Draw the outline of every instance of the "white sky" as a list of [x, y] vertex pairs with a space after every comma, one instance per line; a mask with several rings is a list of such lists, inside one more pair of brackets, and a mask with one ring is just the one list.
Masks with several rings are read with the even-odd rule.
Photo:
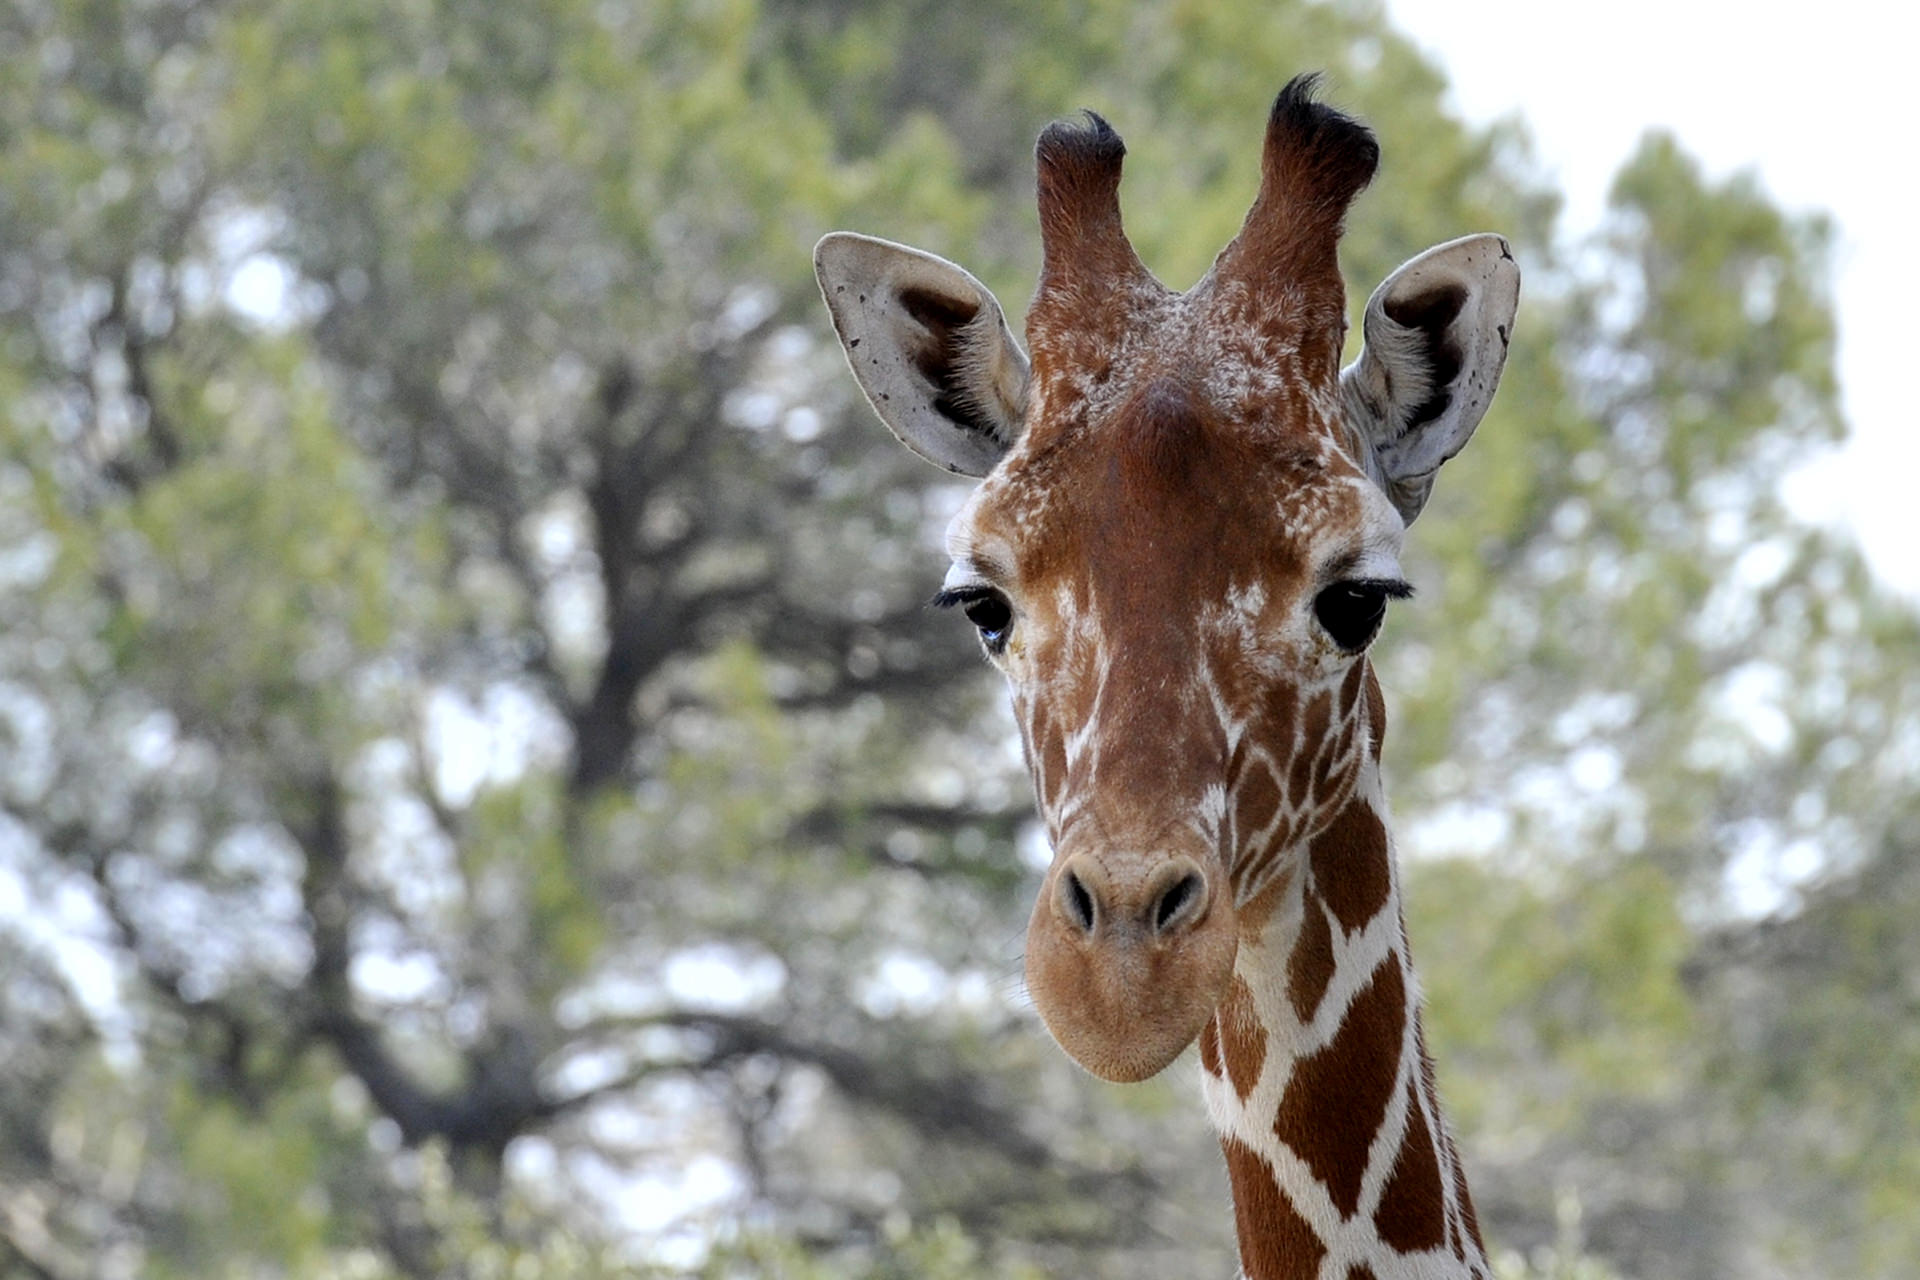
[[1920, 276], [1903, 241], [1913, 233], [1920, 117], [1911, 57], [1920, 28], [1920, 9], [1890, 0], [1728, 3], [1709, 0], [1615, 0], [1604, 7], [1539, 0], [1387, 0], [1390, 18], [1446, 67], [1458, 107], [1474, 122], [1518, 114], [1532, 131], [1538, 155], [1569, 196], [1566, 230], [1580, 231], [1595, 223], [1610, 179], [1647, 127], [1667, 126], [1715, 177], [1753, 167], [1773, 197], [1793, 210], [1826, 209], [1839, 223], [1836, 277], [1843, 398], [1853, 437], [1837, 455], [1810, 468], [1788, 489], [1796, 511], [1852, 528], [1882, 581], [1920, 600], [1920, 515], [1910, 494], [1920, 455], [1920, 411], [1898, 372], [1920, 355], [1895, 348], [1912, 325], [1905, 313], [1920, 297]]

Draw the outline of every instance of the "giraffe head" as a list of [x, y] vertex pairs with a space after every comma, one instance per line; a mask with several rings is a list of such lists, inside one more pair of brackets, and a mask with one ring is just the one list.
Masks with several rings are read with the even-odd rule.
[[1369, 299], [1361, 357], [1339, 369], [1347, 320], [1336, 249], [1347, 205], [1374, 174], [1378, 147], [1366, 127], [1313, 100], [1307, 77], [1281, 91], [1267, 125], [1260, 192], [1239, 234], [1189, 292], [1170, 292], [1139, 261], [1122, 230], [1118, 191], [1124, 145], [1099, 117], [1049, 126], [1036, 147], [1044, 266], [1026, 324], [1031, 360], [1011, 336], [996, 299], [966, 271], [926, 253], [858, 235], [831, 234], [816, 248], [816, 272], [853, 371], [879, 415], [907, 446], [955, 472], [985, 477], [947, 532], [952, 565], [937, 601], [962, 608], [1009, 684], [1054, 857], [1030, 922], [1028, 986], [1055, 1039], [1084, 1067], [1109, 1080], [1141, 1080], [1163, 1069], [1205, 1026], [1227, 989], [1242, 932], [1257, 927], [1307, 841], [1339, 812], [1377, 752], [1381, 715], [1365, 656], [1390, 598], [1408, 594], [1397, 560], [1405, 528], [1424, 504], [1436, 469], [1465, 444], [1495, 391], [1517, 302], [1518, 269], [1500, 236], [1476, 235], [1432, 249], [1396, 271]]

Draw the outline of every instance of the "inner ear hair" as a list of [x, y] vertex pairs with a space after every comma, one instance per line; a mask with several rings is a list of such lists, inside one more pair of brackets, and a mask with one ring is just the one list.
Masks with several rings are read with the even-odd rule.
[[1015, 370], [1000, 367], [995, 333], [998, 317], [974, 301], [924, 289], [906, 288], [898, 296], [901, 307], [926, 331], [927, 337], [911, 352], [911, 360], [933, 389], [932, 408], [967, 429], [1010, 443], [1007, 419], [1017, 420], [1024, 415], [1025, 387]]
[[1419, 396], [1417, 405], [1398, 426], [1402, 433], [1439, 417], [1449, 405], [1451, 385], [1460, 374], [1465, 358], [1450, 329], [1469, 297], [1467, 288], [1456, 282], [1445, 282], [1414, 296], [1385, 299], [1382, 311], [1403, 331], [1392, 335], [1396, 357], [1420, 356], [1419, 361], [1405, 360], [1396, 367], [1422, 370], [1426, 386], [1401, 398], [1410, 402]]
[[925, 332], [925, 338], [913, 344], [909, 358], [933, 390], [932, 407], [969, 430], [996, 436], [999, 432], [985, 395], [991, 395], [991, 373], [987, 354], [991, 316], [982, 324], [982, 309], [978, 303], [949, 294], [910, 286], [896, 294], [901, 307]]

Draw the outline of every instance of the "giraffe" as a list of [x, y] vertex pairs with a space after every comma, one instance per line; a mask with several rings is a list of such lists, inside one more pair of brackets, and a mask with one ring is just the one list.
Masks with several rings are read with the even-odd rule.
[[1489, 1277], [1463, 1168], [1442, 1117], [1424, 1037], [1380, 775], [1385, 706], [1367, 654], [1390, 600], [1411, 595], [1398, 563], [1405, 529], [1425, 504], [1437, 469], [1468, 442], [1499, 382], [1518, 299], [1519, 270], [1502, 236], [1476, 234], [1428, 250], [1389, 275], [1366, 303], [1361, 355], [1340, 369], [1347, 314], [1336, 252], [1347, 207], [1374, 175], [1379, 148], [1366, 126], [1316, 100], [1310, 75], [1282, 89], [1267, 121], [1258, 195], [1239, 233], [1192, 289], [1176, 294], [1151, 275], [1126, 240], [1117, 199], [1124, 144], [1097, 114], [1048, 126], [1035, 148], [1043, 262], [1022, 352], [991, 292], [958, 266], [921, 251], [850, 233], [829, 234], [815, 249], [817, 276], [853, 373], [881, 419], [908, 447], [955, 472], [982, 478], [947, 530], [951, 567], [935, 603], [962, 610], [1008, 683], [1052, 857], [1026, 935], [1027, 986], [1051, 1035], [1087, 1071], [1113, 1082], [1150, 1078], [1197, 1040], [1204, 1098], [1229, 1174], [1242, 1271], [1247, 1280]]

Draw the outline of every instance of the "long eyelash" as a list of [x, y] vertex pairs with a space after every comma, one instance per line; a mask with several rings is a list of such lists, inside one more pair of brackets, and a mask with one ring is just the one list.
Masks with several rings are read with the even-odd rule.
[[1380, 590], [1385, 596], [1395, 599], [1407, 599], [1414, 596], [1416, 590], [1411, 583], [1397, 579], [1349, 579], [1352, 585], [1368, 587]]
[[946, 609], [963, 606], [968, 603], [997, 594], [993, 588], [982, 585], [968, 585], [956, 588], [943, 589], [936, 593], [927, 603], [929, 608]]

